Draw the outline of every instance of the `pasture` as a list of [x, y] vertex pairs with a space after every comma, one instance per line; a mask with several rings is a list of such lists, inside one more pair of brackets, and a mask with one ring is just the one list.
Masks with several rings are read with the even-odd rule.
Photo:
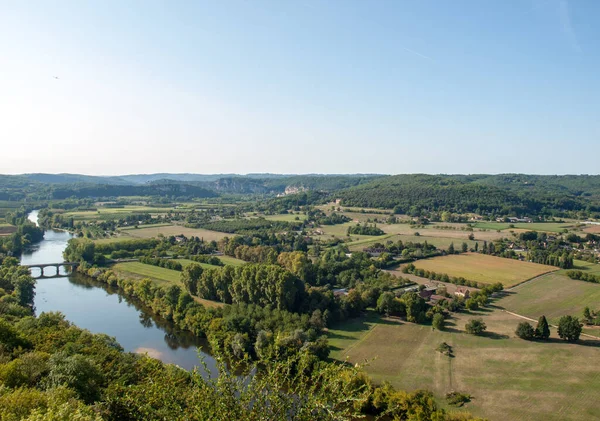
[[585, 306], [595, 309], [600, 309], [600, 284], [591, 283], [572, 279], [557, 273], [552, 273], [517, 286], [508, 291], [508, 295], [497, 301], [498, 305], [509, 311], [538, 320], [541, 315], [545, 315], [550, 323], [556, 324], [560, 317], [567, 314], [580, 317]]
[[[368, 363], [366, 370], [376, 382], [388, 381], [401, 390], [429, 389], [433, 391], [440, 403], [444, 405], [444, 395], [451, 390], [473, 394], [473, 400], [464, 408], [474, 414], [491, 420], [556, 421], [568, 420], [586, 421], [597, 416], [597, 397], [600, 392], [600, 366], [591, 363], [598, 354], [599, 341], [585, 340], [578, 344], [568, 344], [556, 339], [556, 331], [551, 329], [552, 340], [544, 343], [525, 341], [515, 337], [514, 330], [521, 319], [499, 310], [469, 314], [460, 314], [449, 321], [452, 325], [445, 331], [437, 331], [428, 326], [402, 322], [391, 318], [371, 322], [368, 318], [361, 321], [352, 320], [331, 330], [332, 356], [340, 360], [348, 359], [350, 363]], [[467, 320], [474, 317], [481, 317], [488, 326], [488, 333], [482, 336], [464, 334], [464, 326]], [[434, 350], [442, 341], [452, 345], [455, 357], [450, 359]]]
[[148, 278], [160, 285], [168, 285], [173, 284], [180, 285], [180, 280], [181, 272], [156, 266], [151, 265], [138, 262], [125, 262], [116, 264], [113, 266], [113, 270], [125, 276], [130, 277], [133, 275], [134, 278]]
[[491, 256], [475, 253], [462, 253], [464, 254], [451, 255], [436, 257], [429, 259], [418, 260], [414, 263], [417, 268], [438, 273], [444, 273], [456, 277], [464, 277], [465, 279], [487, 284], [501, 282], [505, 288], [513, 286], [540, 275], [557, 270], [557, 268], [550, 266], [504, 258]]

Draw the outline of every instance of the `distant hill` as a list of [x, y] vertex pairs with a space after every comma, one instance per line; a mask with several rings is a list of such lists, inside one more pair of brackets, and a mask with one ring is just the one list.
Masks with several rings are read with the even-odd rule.
[[336, 197], [342, 199], [342, 205], [364, 207], [395, 208], [398, 213], [417, 213], [423, 210], [446, 210], [456, 212], [496, 213], [503, 214], [540, 214], [546, 209], [561, 211], [579, 211], [600, 212], [600, 176], [551, 176], [508, 174], [494, 175], [441, 175], [409, 174], [379, 178], [363, 184], [337, 192]]

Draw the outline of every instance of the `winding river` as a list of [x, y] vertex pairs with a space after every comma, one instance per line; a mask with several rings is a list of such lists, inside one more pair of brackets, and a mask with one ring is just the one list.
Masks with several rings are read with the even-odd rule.
[[[78, 326], [94, 333], [104, 333], [115, 338], [127, 352], [145, 353], [166, 363], [172, 363], [189, 370], [199, 365], [199, 353], [213, 374], [216, 374], [215, 361], [208, 353], [201, 351], [200, 347], [207, 347], [207, 343], [189, 334], [176, 331], [169, 322], [156, 316], [139, 304], [120, 294], [117, 290], [95, 282], [89, 278], [78, 274], [67, 274], [61, 266], [60, 272], [64, 276], [37, 280], [36, 286], [35, 307], [36, 314], [53, 311], [59, 311], [65, 315], [66, 319]], [[64, 261], [62, 253], [72, 235], [66, 231], [47, 230], [42, 241], [22, 254], [21, 263], [27, 265], [59, 262]], [[29, 216], [30, 220], [37, 223], [38, 211], [33, 211]], [[33, 268], [32, 272], [34, 276], [39, 276], [39, 269]], [[46, 268], [49, 273], [54, 268]]]

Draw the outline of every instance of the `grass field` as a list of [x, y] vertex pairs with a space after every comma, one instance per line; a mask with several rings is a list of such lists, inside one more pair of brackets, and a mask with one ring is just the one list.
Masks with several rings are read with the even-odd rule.
[[207, 264], [207, 263], [196, 262], [192, 260], [186, 259], [174, 259], [178, 262], [181, 263], [184, 268], [190, 265], [191, 264], [197, 264], [204, 268], [208, 269], [209, 268], [219, 268], [219, 266]]
[[488, 222], [478, 222], [473, 225], [476, 228], [494, 230], [508, 230], [513, 228], [520, 229], [524, 229], [530, 231], [539, 231], [556, 233], [560, 233], [567, 229], [570, 231], [574, 229], [576, 224], [572, 222], [556, 223], [552, 222], [530, 223], [516, 223], [512, 224], [508, 223]]
[[[570, 420], [585, 421], [597, 418], [597, 397], [600, 393], [600, 366], [589, 362], [597, 360], [599, 341], [584, 340], [579, 344], [568, 344], [555, 339], [546, 343], [525, 341], [515, 337], [514, 330], [520, 319], [502, 311], [496, 310], [477, 314], [487, 323], [489, 333], [482, 337], [463, 334], [464, 325], [473, 315], [461, 314], [451, 321], [454, 325], [444, 332], [434, 331], [431, 327], [385, 319], [378, 321], [374, 319], [353, 320], [332, 330], [330, 334], [334, 358], [355, 363], [368, 362], [367, 371], [377, 382], [388, 381], [399, 389], [412, 390], [423, 388], [432, 390], [442, 404], [445, 393], [453, 390], [472, 394], [474, 398], [464, 409], [491, 420], [556, 421]], [[434, 350], [443, 341], [453, 346], [455, 358], [447, 358]], [[552, 329], [552, 336], [556, 339], [556, 332]]]
[[[600, 264], [592, 263], [584, 261], [578, 260], [574, 260], [574, 265], [573, 269], [569, 269], [572, 270], [579, 270], [588, 273], [593, 274], [600, 275]], [[567, 272], [568, 270], [560, 270], [562, 271], [558, 272], [562, 274]]]
[[233, 257], [223, 255], [221, 256], [217, 256], [221, 261], [227, 265], [236, 266], [241, 266], [248, 263], [244, 261]]
[[233, 235], [219, 232], [196, 228], [189, 228], [177, 225], [164, 225], [166, 226], [154, 227], [141, 227], [137, 229], [127, 230], [122, 232], [123, 236], [129, 236], [135, 238], [151, 238], [156, 237], [160, 234], [167, 236], [184, 234], [187, 237], [194, 236], [202, 238], [206, 241], [211, 241], [213, 240], [217, 241], [227, 236], [231, 237]]
[[561, 316], [568, 314], [580, 317], [585, 306], [589, 306], [593, 309], [600, 309], [600, 284], [596, 284], [572, 279], [556, 273], [552, 273], [515, 287], [509, 291], [509, 295], [499, 300], [497, 304], [507, 310], [535, 319], [544, 314], [551, 323], [557, 323]]
[[457, 277], [464, 277], [465, 279], [489, 284], [491, 283], [500, 282], [506, 287], [510, 287], [527, 280], [548, 272], [555, 271], [556, 267], [485, 255], [476, 253], [465, 253], [463, 254], [442, 256], [429, 259], [419, 260], [414, 263], [416, 267], [422, 269], [446, 274]]
[[138, 262], [126, 262], [124, 263], [119, 263], [113, 266], [114, 269], [120, 273], [134, 275], [137, 277], [145, 278], [149, 278], [161, 285], [175, 284], [180, 285], [180, 278], [181, 272]]

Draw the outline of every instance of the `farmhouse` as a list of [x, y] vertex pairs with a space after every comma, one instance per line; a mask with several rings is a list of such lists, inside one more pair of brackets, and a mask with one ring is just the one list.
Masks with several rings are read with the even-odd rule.
[[423, 288], [420, 292], [419, 290], [419, 296], [422, 298], [427, 300], [431, 298], [435, 293], [437, 289], [438, 288], [432, 287], [428, 287], [424, 289]]
[[466, 288], [458, 288], [454, 293], [457, 297], [461, 297], [465, 299], [468, 299], [470, 296], [470, 291]]

